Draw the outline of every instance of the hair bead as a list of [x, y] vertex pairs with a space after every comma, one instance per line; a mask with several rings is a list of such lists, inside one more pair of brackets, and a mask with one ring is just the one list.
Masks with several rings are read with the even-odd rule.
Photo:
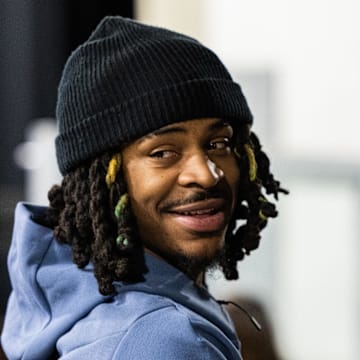
[[126, 207], [128, 203], [128, 194], [126, 193], [121, 196], [115, 208], [115, 212], [114, 213], [116, 218], [118, 219]]
[[244, 148], [246, 152], [249, 162], [249, 175], [250, 181], [254, 181], [256, 179], [257, 173], [257, 165], [255, 156], [254, 152], [252, 148], [249, 144], [244, 144]]
[[114, 154], [109, 163], [108, 170], [106, 176], [106, 183], [108, 187], [108, 188], [115, 182], [117, 173], [120, 169], [122, 160], [120, 152], [116, 154], [115, 155]]
[[261, 209], [259, 212], [259, 218], [264, 221], [267, 221], [268, 218], [263, 213]]
[[124, 249], [128, 248], [130, 244], [130, 243], [129, 239], [125, 236], [121, 235], [118, 235], [116, 239], [116, 244], [119, 248]]

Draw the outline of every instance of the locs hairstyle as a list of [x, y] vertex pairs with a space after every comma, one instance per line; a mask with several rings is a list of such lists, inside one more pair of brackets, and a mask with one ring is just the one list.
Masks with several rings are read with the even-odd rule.
[[[269, 161], [256, 137], [250, 130], [253, 118], [239, 84], [234, 82], [229, 72], [215, 53], [191, 37], [165, 29], [151, 26], [117, 16], [110, 16], [103, 19], [87, 40], [72, 53], [65, 65], [58, 89], [58, 98], [56, 110], [59, 132], [56, 141], [56, 151], [59, 168], [64, 177], [61, 186], [54, 186], [49, 193], [49, 219], [58, 240], [72, 246], [74, 262], [81, 268], [92, 262], [101, 294], [112, 294], [114, 281], [136, 282], [141, 281], [146, 270], [143, 247], [139, 238], [127, 194], [126, 186], [121, 170], [121, 153], [111, 151], [166, 125], [186, 120], [212, 116], [232, 121], [236, 124], [234, 151], [243, 175], [240, 182], [238, 205], [226, 234], [224, 257], [219, 261], [227, 279], [236, 279], [238, 275], [235, 264], [259, 245], [260, 231], [266, 226], [267, 218], [276, 216], [275, 206], [267, 200], [265, 194], [272, 194], [277, 198], [279, 192], [284, 192], [269, 170]], [[244, 219], [244, 225], [236, 229], [236, 219]]]
[[[106, 295], [114, 292], [113, 281], [135, 282], [142, 281], [146, 270], [143, 247], [139, 238], [130, 205], [127, 201], [126, 186], [121, 172], [110, 168], [118, 165], [112, 163], [114, 153], [106, 153], [101, 156], [84, 163], [64, 176], [61, 186], [55, 184], [48, 193], [50, 203], [47, 220], [54, 229], [54, 234], [57, 240], [72, 247], [73, 261], [80, 269], [92, 262], [100, 293]], [[226, 278], [230, 280], [238, 278], [237, 263], [259, 246], [261, 230], [265, 228], [268, 218], [277, 216], [276, 206], [265, 197], [271, 194], [277, 201], [279, 192], [288, 193], [272, 175], [268, 156], [262, 150], [260, 142], [247, 124], [242, 124], [237, 128], [233, 150], [236, 156], [242, 174], [240, 182], [236, 209], [229, 225], [225, 241], [224, 254], [220, 261], [220, 265]], [[244, 223], [238, 229], [235, 222], [241, 218]], [[110, 171], [113, 175], [113, 181], [106, 181]], [[121, 153], [117, 160], [121, 163]]]

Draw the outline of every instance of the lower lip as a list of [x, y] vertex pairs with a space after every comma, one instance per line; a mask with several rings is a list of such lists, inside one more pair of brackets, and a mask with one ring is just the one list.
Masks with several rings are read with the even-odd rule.
[[191, 231], [198, 232], [215, 232], [223, 229], [225, 225], [225, 213], [221, 211], [214, 214], [195, 215], [191, 216], [192, 215], [187, 215], [173, 214], [175, 221], [184, 227]]

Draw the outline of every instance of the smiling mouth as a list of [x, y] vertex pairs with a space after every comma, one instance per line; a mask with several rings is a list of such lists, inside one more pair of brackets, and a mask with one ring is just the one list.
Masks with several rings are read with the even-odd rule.
[[210, 199], [182, 206], [178, 206], [168, 210], [167, 213], [172, 216], [173, 220], [179, 225], [190, 231], [199, 232], [216, 232], [224, 229], [226, 225], [226, 220], [225, 211], [226, 203], [224, 199], [216, 198], [218, 199]]
[[185, 200], [183, 204], [176, 205], [169, 207], [167, 207], [165, 211], [175, 213], [179, 213], [208, 212], [215, 210], [220, 210], [226, 206], [226, 199], [218, 197], [220, 198], [209, 198], [196, 201], [188, 202]]
[[170, 213], [177, 214], [185, 216], [199, 216], [206, 215], [204, 216], [216, 214], [214, 213], [218, 212], [218, 210], [213, 208], [209, 208], [211, 209], [207, 209], [188, 211], [170, 211]]

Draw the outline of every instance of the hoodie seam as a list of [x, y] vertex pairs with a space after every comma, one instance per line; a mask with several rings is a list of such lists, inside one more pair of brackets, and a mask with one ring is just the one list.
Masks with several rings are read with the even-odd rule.
[[169, 299], [169, 304], [165, 306], [149, 311], [143, 314], [133, 322], [129, 328], [123, 333], [124, 335], [121, 340], [116, 347], [112, 355], [111, 360], [118, 360], [118, 352], [122, 344], [125, 335], [130, 332], [135, 325], [140, 321], [152, 314], [156, 312], [172, 308], [186, 320], [189, 324], [193, 332], [196, 337], [196, 340], [199, 344], [205, 351], [208, 357], [200, 359], [204, 360], [211, 359], [208, 355], [208, 348], [199, 333], [194, 326], [188, 314], [180, 309], [177, 304], [173, 302]]
[[[197, 321], [190, 316], [188, 312], [183, 309], [181, 304], [175, 304], [176, 307], [179, 312], [185, 317], [186, 317], [194, 333], [197, 337], [197, 339], [207, 356], [200, 359], [204, 360], [208, 359], [211, 360], [212, 358], [209, 347], [207, 344], [205, 340], [206, 339], [212, 344], [218, 342], [218, 339], [211, 334], [211, 333], [207, 331], [203, 331], [203, 332], [199, 330], [197, 325]], [[230, 340], [223, 331], [223, 330], [211, 321], [209, 319], [205, 318], [208, 321], [214, 326], [217, 330], [222, 332], [224, 336]], [[223, 349], [226, 349], [225, 345]], [[204, 336], [206, 333], [206, 337]], [[195, 314], [199, 315], [198, 313]], [[209, 340], [211, 339], [212, 341]]]
[[91, 341], [81, 345], [74, 347], [68, 352], [62, 355], [62, 356], [66, 356], [70, 354], [74, 351], [78, 350], [96, 342], [108, 339], [117, 337], [117, 336], [121, 335], [121, 340], [116, 346], [111, 356], [111, 359], [117, 359], [113, 356], [117, 354], [116, 353], [120, 345], [124, 335], [129, 332], [136, 323], [148, 315], [160, 310], [162, 310], [166, 308], [172, 307], [174, 306], [170, 304], [165, 306], [154, 309], [142, 314], [132, 322], [130, 326], [126, 331], [122, 330], [112, 332], [112, 333], [108, 334], [96, 339], [95, 341]]
[[44, 252], [42, 258], [41, 256], [41, 260], [38, 265], [35, 272], [35, 276], [36, 284], [37, 284], [40, 291], [43, 299], [44, 299], [44, 303], [46, 303], [47, 309], [47, 314], [49, 314], [49, 318], [42, 328], [43, 329], [50, 323], [53, 317], [52, 308], [47, 298], [46, 298], [44, 290], [39, 286], [38, 279], [38, 273], [43, 264], [43, 263], [48, 252], [54, 239], [53, 235], [51, 235], [51, 239], [49, 242], [45, 252]]
[[[46, 247], [44, 247], [44, 251], [40, 257], [38, 257], [39, 262], [38, 263], [34, 270], [33, 285], [34, 283], [35, 287], [39, 292], [39, 294], [43, 300], [42, 304], [35, 295], [31, 292], [31, 302], [44, 314], [49, 316], [48, 320], [41, 328], [41, 330], [45, 328], [51, 321], [52, 315], [51, 307], [46, 297], [44, 292], [39, 283], [37, 278], [39, 270], [42, 266], [45, 258], [50, 248], [53, 241], [53, 235], [52, 233], [50, 238]], [[48, 236], [48, 233], [44, 233], [43, 235], [39, 237], [36, 241], [41, 241]], [[27, 283], [26, 278], [25, 278], [21, 272], [22, 280]], [[36, 223], [34, 223], [38, 226], [44, 227]], [[46, 305], [46, 311], [43, 310]], [[30, 216], [29, 220], [33, 221]], [[35, 242], [34, 240], [33, 246], [35, 246]]]

